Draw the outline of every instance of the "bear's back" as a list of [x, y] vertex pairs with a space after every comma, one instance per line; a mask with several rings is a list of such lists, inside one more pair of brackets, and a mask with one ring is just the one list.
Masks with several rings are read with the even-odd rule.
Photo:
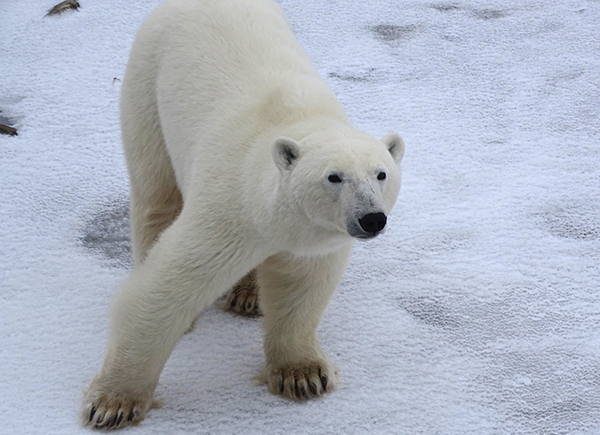
[[[270, 141], [261, 144], [262, 150], [254, 150], [254, 138], [266, 131], [281, 131], [278, 135], [285, 133], [280, 127], [311, 117], [322, 116], [348, 122], [341, 106], [317, 72], [308, 56], [297, 42], [285, 16], [277, 4], [270, 0], [166, 0], [147, 19], [136, 36], [123, 86], [126, 101], [149, 101], [159, 112], [161, 130], [181, 189], [184, 194], [193, 168], [198, 177], [210, 177], [216, 171], [239, 174], [250, 151], [270, 156]], [[131, 112], [146, 110], [141, 106]]]
[[162, 58], [161, 65], [170, 65], [168, 70], [173, 71], [202, 73], [205, 81], [214, 77], [217, 81], [214, 85], [229, 83], [234, 87], [251, 86], [255, 88], [262, 83], [268, 83], [272, 78], [287, 75], [291, 71], [295, 74], [316, 74], [311, 61], [296, 41], [286, 18], [277, 4], [270, 0], [167, 0], [155, 12], [149, 21], [154, 23], [154, 33], [161, 35], [159, 41]]

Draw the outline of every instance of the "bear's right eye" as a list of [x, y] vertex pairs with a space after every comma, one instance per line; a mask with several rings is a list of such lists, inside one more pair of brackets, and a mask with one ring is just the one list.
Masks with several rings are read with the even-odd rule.
[[341, 177], [340, 176], [336, 174], [333, 174], [328, 176], [328, 181], [332, 183], [341, 183], [342, 181]]

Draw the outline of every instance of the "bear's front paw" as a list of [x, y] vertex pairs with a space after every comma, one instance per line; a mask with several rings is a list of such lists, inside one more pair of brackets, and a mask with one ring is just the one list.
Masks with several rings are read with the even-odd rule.
[[320, 396], [324, 393], [333, 390], [337, 383], [337, 376], [335, 370], [330, 364], [323, 361], [313, 362], [283, 365], [273, 368], [267, 368], [266, 373], [266, 378], [270, 391], [274, 394], [282, 395], [286, 397], [298, 400], [303, 400]]
[[130, 425], [137, 425], [144, 419], [147, 411], [151, 407], [155, 407], [159, 406], [159, 402], [154, 402], [150, 399], [134, 397], [124, 394], [108, 394], [91, 391], [87, 392], [84, 398], [81, 417], [84, 426], [94, 429], [120, 429]]

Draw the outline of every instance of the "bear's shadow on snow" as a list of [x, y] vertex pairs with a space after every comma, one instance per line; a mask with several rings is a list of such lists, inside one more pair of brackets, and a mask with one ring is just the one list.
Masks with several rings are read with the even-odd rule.
[[81, 232], [80, 241], [83, 247], [106, 260], [111, 267], [131, 268], [133, 264], [131, 253], [129, 209], [129, 202], [127, 198], [119, 198], [106, 203], [92, 215], [90, 219], [86, 221]]

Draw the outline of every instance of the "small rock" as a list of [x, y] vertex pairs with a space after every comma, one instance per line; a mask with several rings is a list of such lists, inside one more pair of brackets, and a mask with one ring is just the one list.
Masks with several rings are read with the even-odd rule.
[[18, 136], [17, 129], [14, 128], [4, 124], [0, 124], [0, 134], [10, 135], [13, 136]]

